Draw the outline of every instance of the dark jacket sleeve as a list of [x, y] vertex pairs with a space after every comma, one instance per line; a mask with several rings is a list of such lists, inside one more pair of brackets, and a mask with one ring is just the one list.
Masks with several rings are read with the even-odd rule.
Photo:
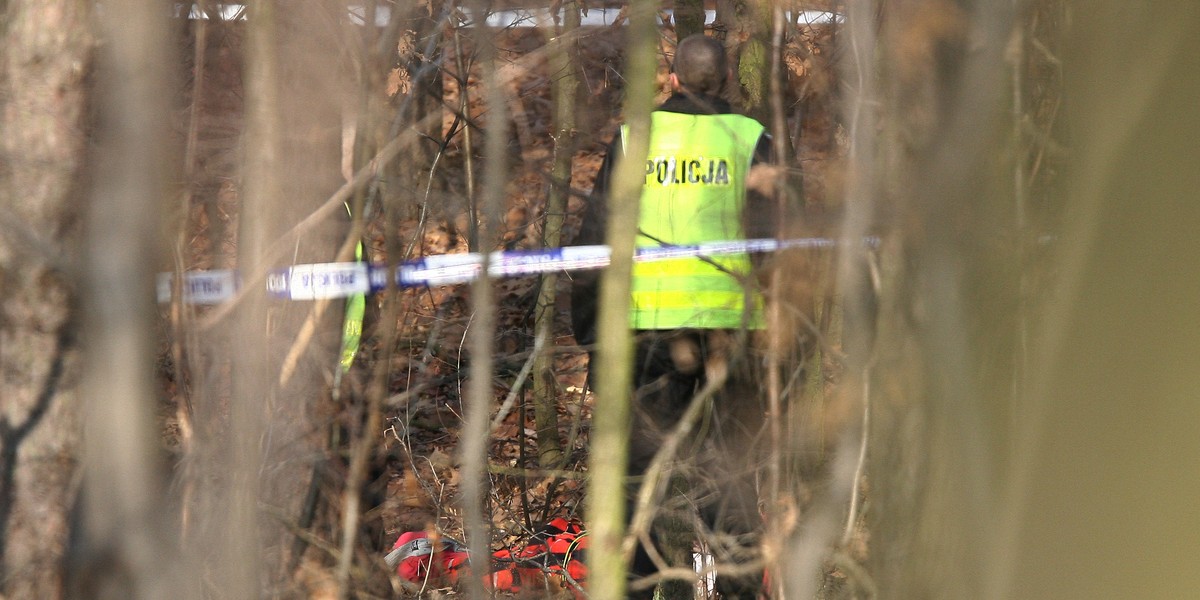
[[[743, 229], [747, 239], [764, 238], [774, 238], [777, 234], [776, 229], [777, 225], [775, 217], [776, 213], [775, 199], [761, 193], [754, 189], [747, 189], [746, 194], [743, 219]], [[772, 139], [769, 134], [763, 133], [758, 140], [752, 161], [751, 166], [774, 164], [775, 160]]]
[[[583, 209], [580, 229], [572, 245], [598, 245], [606, 243], [605, 236], [609, 192], [611, 185], [612, 173], [620, 146], [620, 130], [609, 145], [597, 175], [591, 195]], [[571, 305], [571, 321], [576, 342], [581, 345], [590, 345], [595, 343], [596, 333], [595, 329], [598, 306], [600, 270], [587, 270], [572, 272]]]

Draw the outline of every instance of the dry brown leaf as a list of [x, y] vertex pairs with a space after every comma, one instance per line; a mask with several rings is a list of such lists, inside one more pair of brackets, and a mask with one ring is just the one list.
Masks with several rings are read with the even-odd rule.
[[427, 496], [421, 486], [414, 472], [410, 470], [404, 474], [401, 486], [401, 492], [400, 505], [406, 508], [424, 508], [429, 504]]
[[387, 96], [392, 97], [402, 94], [408, 94], [411, 89], [411, 77], [406, 68], [400, 67], [396, 67], [389, 72], [387, 86]]
[[436, 470], [440, 471], [448, 469], [454, 466], [453, 458], [448, 454], [443, 452], [441, 448], [437, 448], [427, 457], [429, 462]]

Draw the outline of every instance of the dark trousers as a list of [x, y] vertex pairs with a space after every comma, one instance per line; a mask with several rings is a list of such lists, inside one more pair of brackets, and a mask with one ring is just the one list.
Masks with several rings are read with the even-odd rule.
[[[683, 507], [692, 512], [700, 534], [717, 561], [717, 590], [723, 598], [756, 598], [762, 586], [762, 570], [747, 571], [742, 565], [755, 560], [762, 519], [758, 505], [757, 474], [764, 453], [762, 438], [764, 406], [758, 362], [746, 352], [747, 344], [737, 342], [733, 331], [684, 329], [665, 331], [639, 331], [636, 338], [635, 385], [628, 470], [631, 477], [628, 512], [631, 518], [642, 477], [665, 439], [677, 425], [695, 396], [712, 380], [723, 380], [671, 463], [683, 486], [671, 486], [667, 497], [651, 504], [655, 508]], [[633, 580], [658, 571], [647, 549], [640, 543], [629, 572]], [[652, 589], [629, 593], [629, 598], [652, 598]], [[722, 574], [722, 566], [738, 568], [748, 572]], [[657, 547], [658, 536], [651, 534], [651, 541]]]

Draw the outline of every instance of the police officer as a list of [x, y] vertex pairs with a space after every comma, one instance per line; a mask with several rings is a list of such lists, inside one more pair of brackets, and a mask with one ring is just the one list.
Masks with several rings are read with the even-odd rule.
[[[689, 491], [663, 504], [694, 507], [712, 535], [705, 536], [718, 561], [717, 588], [724, 598], [755, 598], [761, 587], [763, 573], [744, 570], [729, 576], [722, 575], [719, 565], [754, 563], [761, 520], [755, 489], [763, 408], [755, 374], [756, 361], [748, 354], [746, 340], [763, 327], [761, 297], [753, 286], [751, 257], [741, 254], [711, 259], [690, 258], [636, 264], [633, 270], [631, 327], [635, 330], [636, 357], [629, 471], [635, 482], [650, 464], [664, 437], [678, 422], [695, 395], [710, 380], [723, 382], [683, 453]], [[747, 191], [746, 180], [752, 165], [770, 160], [770, 143], [761, 123], [736, 113], [720, 95], [732, 76], [722, 44], [701, 34], [683, 39], [677, 46], [670, 78], [673, 94], [651, 114], [650, 142], [639, 219], [639, 246], [678, 245], [770, 235], [767, 199]], [[609, 146], [575, 244], [603, 244], [607, 195], [616, 157], [624, 150], [624, 127]], [[590, 273], [576, 278], [572, 291], [572, 319], [578, 343], [594, 343], [598, 277]], [[634, 579], [657, 571], [646, 548], [640, 546], [629, 571]], [[653, 589], [629, 595], [652, 598]]]

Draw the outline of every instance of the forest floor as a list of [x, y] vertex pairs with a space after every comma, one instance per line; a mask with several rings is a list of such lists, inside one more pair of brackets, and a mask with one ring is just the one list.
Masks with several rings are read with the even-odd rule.
[[[393, 355], [385, 414], [364, 506], [365, 550], [381, 558], [402, 532], [423, 530], [462, 539], [462, 517], [458, 504], [458, 438], [469, 359], [463, 347], [472, 312], [468, 285], [403, 290], [396, 351]], [[498, 280], [495, 285], [498, 308], [496, 343], [495, 407], [516, 401], [494, 430], [489, 445], [490, 503], [494, 548], [519, 545], [550, 518], [580, 516], [592, 399], [585, 389], [587, 356], [571, 335], [566, 300], [570, 277], [561, 277], [553, 338], [545, 344], [554, 351], [559, 429], [567, 459], [557, 471], [537, 469], [537, 437], [528, 382], [518, 389], [517, 376], [531, 353], [536, 276]], [[215, 218], [223, 219], [224, 237], [236, 229], [238, 146], [242, 130], [241, 33], [228, 25], [213, 36], [212, 59], [203, 76], [208, 78], [200, 153], [210, 179], [191, 200], [188, 270], [234, 264], [236, 240], [208, 239]], [[514, 107], [514, 142], [520, 153], [507, 189], [501, 247], [508, 249], [538, 248], [552, 151], [549, 85], [544, 57], [520, 63], [543, 39], [534, 29], [523, 29], [504, 38], [513, 51], [500, 56], [523, 66], [508, 88]], [[824, 101], [809, 101], [829, 89], [828, 35], [811, 32], [795, 36], [788, 48], [792, 139], [804, 177], [806, 206], [820, 212], [837, 193], [836, 128]], [[583, 91], [594, 114], [574, 158], [571, 187], [585, 195], [590, 190], [607, 141], [617, 126], [619, 95], [610, 83], [619, 76], [619, 36], [611, 31], [596, 31], [583, 44]], [[370, 232], [371, 257], [383, 259], [384, 236], [397, 235], [415, 248], [411, 256], [467, 251], [462, 215], [446, 210], [433, 219], [408, 218], [390, 233], [375, 225]], [[307, 558], [294, 578], [304, 596], [321, 597], [328, 592], [331, 570], [328, 559]], [[442, 167], [447, 191], [463, 190], [461, 148], [452, 145]], [[352, 421], [353, 416], [338, 413], [362, 408], [332, 404], [328, 390], [319, 395], [313, 420]], [[326, 506], [312, 529], [317, 536], [332, 536], [337, 529], [338, 507]], [[577, 229], [583, 198], [572, 197], [563, 237], [569, 240]], [[386, 596], [397, 584], [394, 579], [376, 578], [364, 583], [364, 594]], [[370, 363], [383, 352], [367, 330], [359, 365]], [[444, 78], [446, 104], [456, 106], [456, 87], [449, 76]], [[168, 443], [177, 446], [177, 422], [168, 416]], [[817, 109], [800, 121], [801, 102]], [[177, 394], [169, 383], [168, 399]], [[338, 502], [329, 489], [330, 505]]]

